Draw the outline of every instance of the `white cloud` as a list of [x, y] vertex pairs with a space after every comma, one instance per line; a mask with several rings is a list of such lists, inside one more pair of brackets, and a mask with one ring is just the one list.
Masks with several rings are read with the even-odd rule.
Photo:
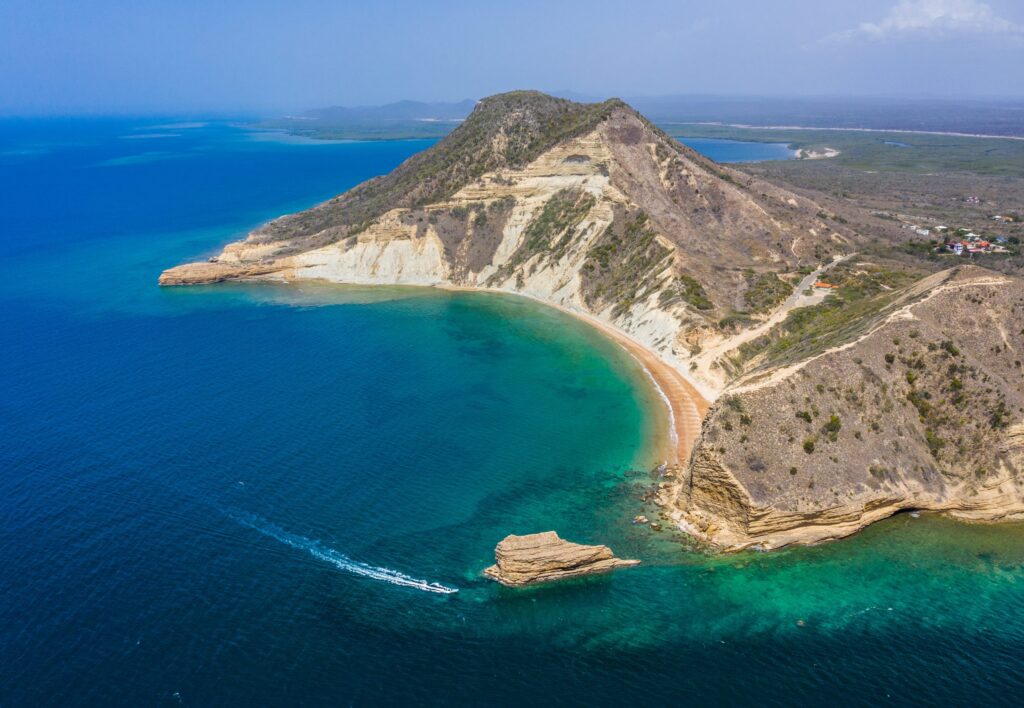
[[896, 36], [917, 35], [944, 36], [954, 34], [980, 34], [1014, 36], [1019, 37], [1024, 36], [1024, 26], [1015, 23], [996, 15], [988, 4], [974, 0], [901, 0], [889, 12], [886, 17], [877, 22], [864, 22], [855, 28], [830, 35], [827, 39], [832, 41], [862, 38], [878, 40]]

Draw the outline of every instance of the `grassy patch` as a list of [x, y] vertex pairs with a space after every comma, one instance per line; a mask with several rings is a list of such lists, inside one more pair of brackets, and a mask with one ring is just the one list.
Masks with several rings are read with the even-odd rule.
[[658, 243], [656, 233], [649, 225], [647, 215], [640, 213], [621, 224], [614, 223], [606, 229], [589, 251], [583, 266], [583, 271], [588, 291], [588, 301], [614, 303], [613, 314], [619, 315], [629, 310], [634, 304], [647, 296], [662, 284], [656, 277], [663, 269], [671, 251]]
[[752, 271], [747, 271], [746, 276], [748, 287], [743, 297], [747, 311], [753, 313], [761, 313], [773, 310], [793, 293], [793, 285], [782, 280], [774, 273], [756, 274]]
[[850, 340], [866, 331], [895, 299], [903, 289], [916, 281], [920, 273], [903, 269], [892, 269], [858, 261], [845, 263], [833, 269], [829, 275], [829, 281], [838, 286], [838, 290], [819, 305], [792, 310], [785, 320], [766, 334], [739, 347], [739, 364], [745, 364], [760, 355], [764, 355], [763, 365], [779, 365], [793, 362]]
[[708, 297], [702, 285], [694, 278], [685, 274], [681, 274], [676, 276], [673, 282], [663, 292], [661, 297], [662, 305], [666, 305], [676, 300], [683, 300], [698, 310], [705, 311], [711, 310], [714, 306]]

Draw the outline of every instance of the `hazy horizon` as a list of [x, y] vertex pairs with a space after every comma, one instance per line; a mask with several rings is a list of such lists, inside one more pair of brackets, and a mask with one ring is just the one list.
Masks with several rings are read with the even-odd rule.
[[1011, 70], [1024, 64], [1024, 5], [1007, 0], [870, 0], [815, 5], [789, 0], [766, 5], [743, 0], [675, 2], [659, 0], [625, 10], [612, 3], [571, 0], [554, 7], [528, 0], [512, 8], [484, 8], [457, 0], [426, 7], [401, 0], [369, 6], [306, 0], [283, 6], [259, 0], [244, 4], [232, 0], [213, 6], [188, 0], [179, 3], [96, 1], [87, 6], [8, 0], [0, 30], [0, 115], [203, 114], [275, 115], [331, 105], [370, 106], [405, 100], [451, 102], [524, 88], [597, 97], [655, 98], [669, 96], [987, 100], [1024, 100], [1024, 73]]

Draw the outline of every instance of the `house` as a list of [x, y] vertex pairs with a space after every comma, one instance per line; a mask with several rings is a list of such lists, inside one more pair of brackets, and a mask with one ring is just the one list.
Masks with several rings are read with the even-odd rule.
[[962, 255], [964, 250], [964, 245], [960, 243], [948, 243], [946, 246], [947, 249], [953, 253], [958, 256]]
[[815, 282], [813, 287], [817, 288], [832, 289], [838, 289], [840, 286], [835, 285], [822, 281]]

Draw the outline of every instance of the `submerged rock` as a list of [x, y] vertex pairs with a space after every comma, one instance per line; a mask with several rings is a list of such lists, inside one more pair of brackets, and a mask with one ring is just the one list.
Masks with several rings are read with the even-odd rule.
[[610, 571], [620, 567], [636, 565], [641, 561], [616, 558], [609, 547], [602, 545], [582, 545], [563, 540], [553, 531], [520, 536], [509, 535], [498, 544], [495, 553], [497, 563], [484, 571], [487, 576], [507, 586], [520, 586], [536, 583]]

